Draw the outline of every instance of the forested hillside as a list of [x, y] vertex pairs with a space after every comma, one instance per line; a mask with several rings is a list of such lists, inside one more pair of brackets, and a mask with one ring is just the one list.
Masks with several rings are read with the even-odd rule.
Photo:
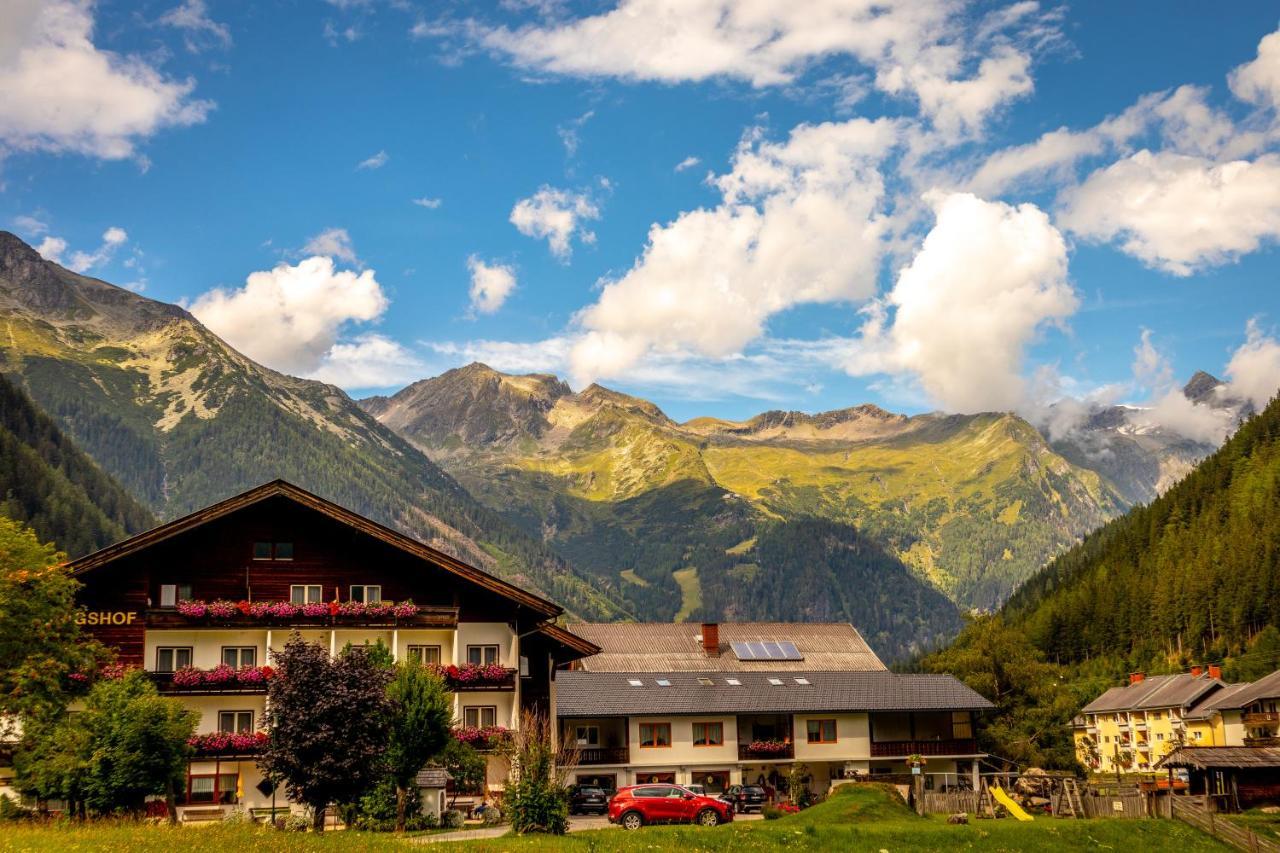
[[1183, 659], [1214, 660], [1242, 652], [1262, 627], [1280, 624], [1280, 400], [1275, 400], [1262, 412], [1246, 422], [1226, 444], [1162, 497], [1106, 525], [1056, 560], [1021, 588], [1004, 609], [1008, 622], [1025, 630], [1029, 638], [1051, 658], [1072, 664], [1107, 655], [1134, 667]]
[[36, 403], [99, 464], [163, 519], [178, 516], [272, 479], [284, 478], [554, 600], [587, 619], [619, 618], [626, 613], [606, 583], [579, 574], [555, 552], [482, 505], [422, 453], [363, 412], [338, 387], [279, 374], [239, 354], [180, 307], [145, 298], [102, 281], [78, 275], [44, 259], [16, 236], [0, 231], [0, 368], [20, 382]]
[[31, 526], [42, 542], [51, 542], [73, 557], [93, 551], [154, 525], [154, 516], [65, 437], [53, 421], [38, 410], [23, 391], [0, 374], [0, 514]]

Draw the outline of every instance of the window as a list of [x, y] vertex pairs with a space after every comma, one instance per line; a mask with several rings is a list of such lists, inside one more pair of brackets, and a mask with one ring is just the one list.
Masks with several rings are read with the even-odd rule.
[[292, 604], [299, 605], [322, 602], [322, 587], [319, 585], [294, 585], [290, 587], [290, 600]]
[[802, 677], [797, 677], [793, 679], [797, 685], [806, 686], [810, 684], [809, 679]]
[[211, 774], [189, 775], [185, 803], [192, 804], [234, 804], [236, 800], [235, 794], [239, 774], [233, 773], [215, 775]]
[[640, 798], [657, 798], [667, 796], [668, 787], [644, 787], [635, 789], [633, 793], [633, 797]]
[[1193, 732], [1193, 739], [1198, 740], [1202, 739], [1202, 731], [1197, 730]]
[[1156, 737], [1158, 741], [1163, 741], [1164, 739], [1164, 734], [1162, 733], [1158, 733], [1157, 732]]
[[638, 687], [643, 687], [643, 681], [638, 679], [628, 679], [629, 686]]
[[190, 584], [162, 584], [160, 587], [160, 602], [159, 606], [163, 608], [172, 608], [176, 607], [178, 601], [184, 600], [188, 600], [192, 598], [192, 588]]
[[292, 560], [294, 555], [293, 542], [278, 542], [258, 541], [253, 543], [253, 559], [261, 561], [271, 560], [286, 561]]
[[734, 678], [726, 678], [726, 684], [730, 686], [741, 686], [741, 682], [740, 679]]
[[832, 719], [809, 719], [807, 723], [807, 739], [809, 743], [833, 743], [837, 742], [836, 720]]
[[599, 744], [599, 728], [596, 726], [577, 726], [575, 729], [575, 740], [578, 747], [597, 747]]
[[970, 713], [965, 711], [952, 712], [952, 737], [955, 739], [970, 739], [973, 737], [971, 717]]
[[782, 680], [778, 678], [771, 677], [767, 679], [769, 683], [774, 686], [780, 686], [783, 684]]
[[248, 733], [253, 731], [253, 711], [248, 710], [244, 711], [220, 711], [218, 717], [218, 731], [228, 733]]
[[441, 646], [435, 645], [408, 645], [407, 650], [407, 654], [408, 658], [429, 665], [441, 663]]
[[250, 646], [248, 647], [222, 647], [222, 663], [236, 669], [256, 666], [256, 647]]
[[497, 726], [497, 706], [467, 706], [462, 709], [464, 726], [470, 728], [481, 728]]
[[671, 687], [671, 681], [667, 679], [656, 679], [657, 686], [664, 687]]
[[694, 746], [720, 746], [724, 744], [723, 722], [695, 722], [692, 725]]
[[350, 597], [351, 601], [365, 603], [381, 603], [381, 585], [354, 585], [350, 587]]
[[714, 682], [712, 679], [705, 677], [699, 677], [698, 680], [699, 684], [703, 686], [714, 686]]
[[158, 647], [156, 651], [157, 655], [156, 672], [173, 672], [178, 669], [191, 666], [192, 660], [192, 647]]
[[642, 723], [639, 725], [640, 743], [641, 748], [665, 748], [671, 746], [671, 725], [667, 723]]
[[499, 647], [496, 645], [468, 645], [467, 652], [468, 663], [479, 665], [497, 664], [498, 660], [498, 651]]

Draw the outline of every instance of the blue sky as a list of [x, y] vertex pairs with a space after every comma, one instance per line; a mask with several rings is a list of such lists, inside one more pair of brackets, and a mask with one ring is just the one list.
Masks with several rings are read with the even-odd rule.
[[780, 3], [757, 19], [724, 0], [500, 3], [338, 2], [18, 2], [0, 28], [0, 221], [64, 264], [166, 301], [180, 301], [244, 352], [277, 369], [336, 382], [355, 395], [386, 390], [480, 357], [501, 370], [553, 370], [579, 386], [593, 380], [654, 399], [673, 416], [745, 417], [770, 407], [819, 411], [870, 401], [898, 411], [1016, 409], [1032, 415], [1062, 397], [1159, 405], [1177, 381], [1202, 368], [1229, 377], [1239, 394], [1264, 400], [1280, 382], [1276, 240], [1280, 235], [1280, 14], [1273, 3], [1135, 3], [872, 3], [857, 0]]

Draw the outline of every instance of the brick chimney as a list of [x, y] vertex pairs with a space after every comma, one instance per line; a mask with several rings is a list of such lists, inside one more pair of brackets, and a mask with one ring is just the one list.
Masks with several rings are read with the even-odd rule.
[[1190, 670], [1190, 674], [1194, 677], [1200, 677], [1203, 673], [1203, 667], [1200, 665], [1193, 665]]
[[1129, 676], [1129, 681], [1131, 685], [1140, 683], [1145, 680], [1145, 672], [1132, 672]]
[[704, 650], [708, 657], [719, 657], [719, 644], [718, 623], [703, 623], [701, 636]]
[[1222, 680], [1222, 670], [1220, 665], [1216, 664], [1210, 664], [1208, 667], [1208, 674], [1211, 679]]

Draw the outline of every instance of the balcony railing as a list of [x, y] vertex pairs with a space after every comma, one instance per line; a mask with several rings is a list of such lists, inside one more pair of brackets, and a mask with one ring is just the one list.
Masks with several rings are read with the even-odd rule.
[[[753, 760], [759, 761], [778, 760], [789, 760], [794, 758], [794, 743], [781, 743], [761, 742], [747, 743], [740, 742], [738, 748], [738, 755], [740, 761]], [[765, 747], [763, 743], [770, 743]]]
[[578, 765], [601, 765], [626, 764], [629, 760], [629, 750], [625, 747], [600, 748], [594, 747], [580, 748], [578, 750]]
[[465, 664], [459, 667], [451, 665], [436, 665], [436, 670], [446, 683], [450, 691], [457, 692], [490, 691], [515, 691], [516, 670], [495, 665], [485, 665]]
[[1275, 724], [1280, 723], [1280, 712], [1251, 712], [1243, 715], [1242, 719], [1245, 724]]
[[1245, 747], [1280, 747], [1280, 737], [1273, 736], [1267, 737], [1245, 737], [1243, 741]]
[[953, 755], [970, 755], [977, 754], [976, 740], [972, 739], [952, 739], [946, 740], [912, 741], [884, 741], [871, 743], [871, 757], [903, 757], [915, 754], [926, 756]]
[[167, 694], [208, 695], [262, 694], [267, 692], [268, 682], [273, 675], [271, 667], [252, 667], [236, 671], [228, 667], [219, 667], [212, 670], [199, 670], [187, 668], [179, 672], [146, 672], [159, 692]]
[[214, 602], [222, 606], [216, 609], [210, 605], [192, 608], [185, 601], [180, 608], [150, 608], [145, 611], [146, 627], [152, 629], [234, 629], [279, 627], [328, 629], [353, 627], [420, 628], [457, 628], [458, 610], [454, 607], [415, 605], [413, 614], [389, 612], [320, 612], [322, 608], [313, 605], [301, 606], [289, 605], [279, 602]]

